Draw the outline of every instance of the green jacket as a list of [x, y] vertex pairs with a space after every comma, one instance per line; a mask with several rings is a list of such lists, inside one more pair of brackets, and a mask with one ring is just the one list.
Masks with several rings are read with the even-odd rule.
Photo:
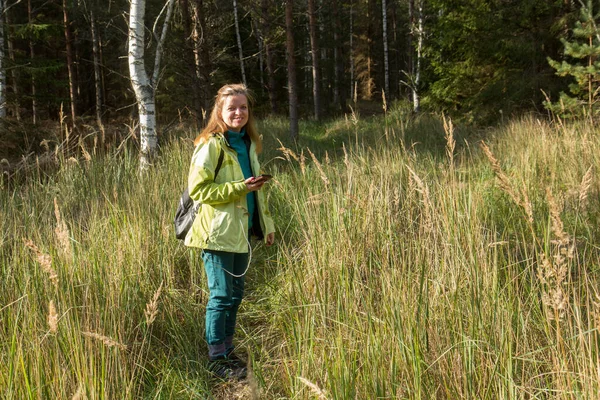
[[[199, 144], [193, 153], [188, 181], [189, 194], [194, 201], [202, 204], [191, 228], [186, 237], [184, 242], [186, 246], [197, 247], [205, 249], [238, 253], [244, 253], [248, 252], [249, 235], [248, 230], [248, 216], [246, 196], [248, 191], [244, 182], [244, 176], [238, 160], [236, 151], [230, 147], [225, 136], [221, 134], [215, 134], [208, 142]], [[264, 188], [256, 192], [257, 207], [255, 213], [258, 217], [257, 229], [253, 228], [253, 233], [260, 238], [266, 237], [270, 233], [274, 232], [274, 224], [267, 207]], [[251, 168], [255, 176], [260, 175], [260, 167], [254, 144], [251, 142], [249, 152]], [[221, 149], [224, 151], [224, 158], [220, 169], [215, 180], [214, 173]]]

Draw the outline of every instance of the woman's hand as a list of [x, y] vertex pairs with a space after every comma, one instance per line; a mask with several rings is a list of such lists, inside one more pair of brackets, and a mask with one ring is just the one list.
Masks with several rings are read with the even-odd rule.
[[251, 192], [253, 191], [257, 191], [261, 189], [265, 182], [264, 180], [256, 181], [255, 183], [255, 179], [254, 177], [250, 177], [244, 181], [248, 190]]
[[267, 233], [266, 240], [266, 245], [269, 246], [273, 245], [274, 243], [274, 233], [272, 232], [268, 234]]

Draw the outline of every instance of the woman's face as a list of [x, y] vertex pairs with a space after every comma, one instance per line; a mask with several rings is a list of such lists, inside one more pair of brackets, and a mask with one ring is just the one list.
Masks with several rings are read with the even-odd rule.
[[221, 116], [223, 121], [227, 126], [229, 130], [236, 132], [240, 132], [241, 130], [246, 124], [248, 120], [248, 105], [246, 96], [242, 94], [227, 96], [224, 101], [221, 112]]

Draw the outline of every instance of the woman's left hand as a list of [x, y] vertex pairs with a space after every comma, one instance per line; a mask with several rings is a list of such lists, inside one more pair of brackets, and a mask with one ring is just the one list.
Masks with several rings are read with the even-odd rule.
[[274, 243], [274, 232], [267, 234], [266, 239], [266, 245], [269, 246], [273, 245]]

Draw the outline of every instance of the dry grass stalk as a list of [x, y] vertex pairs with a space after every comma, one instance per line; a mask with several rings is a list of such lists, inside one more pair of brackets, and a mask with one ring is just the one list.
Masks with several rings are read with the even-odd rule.
[[329, 186], [329, 180], [326, 175], [323, 169], [321, 164], [316, 157], [311, 151], [308, 147], [307, 149], [320, 174], [321, 178], [327, 187], [328, 184]]
[[294, 151], [288, 148], [287, 149], [279, 139], [278, 141], [280, 145], [280, 147], [276, 149], [280, 151], [284, 154], [284, 155], [287, 161], [290, 162], [292, 158], [298, 162], [300, 162], [299, 158]]
[[557, 318], [562, 319], [566, 313], [568, 302], [568, 297], [565, 293], [564, 289], [566, 276], [568, 271], [567, 264], [563, 262], [562, 264], [552, 263], [543, 252], [540, 256], [541, 263], [537, 273], [538, 278], [543, 285], [542, 302], [547, 308], [547, 316], [550, 320]]
[[587, 201], [589, 191], [591, 187], [592, 181], [592, 172], [593, 166], [590, 166], [586, 172], [583, 177], [580, 185], [579, 196], [579, 202], [581, 207], [584, 207]]
[[451, 164], [453, 165], [455, 145], [454, 132], [454, 127], [451, 119], [444, 116], [446, 115], [442, 115], [443, 121], [443, 125], [445, 134], [446, 142], [446, 151]]
[[91, 157], [90, 153], [86, 150], [84, 143], [81, 137], [80, 136], [79, 145], [81, 149], [82, 153], [82, 154], [84, 158], [87, 162], [91, 161]]
[[568, 296], [565, 292], [566, 279], [569, 274], [569, 260], [574, 258], [575, 248], [575, 241], [565, 232], [563, 223], [560, 217], [561, 208], [554, 197], [550, 189], [547, 189], [547, 198], [550, 210], [551, 228], [555, 239], [551, 242], [553, 246], [552, 255], [552, 261], [544, 254], [540, 255], [541, 264], [538, 270], [538, 278], [543, 285], [542, 302], [548, 307], [548, 311], [553, 311], [547, 313], [549, 319], [562, 318], [565, 316], [568, 304]]
[[503, 171], [499, 163], [487, 145], [482, 140], [481, 144], [481, 148], [488, 159], [499, 183], [500, 188], [512, 198], [514, 202], [525, 210], [529, 223], [533, 225], [533, 210], [532, 205], [528, 197], [525, 183], [523, 183], [523, 190], [521, 194], [511, 186], [508, 176]]
[[350, 168], [350, 165], [349, 156], [345, 146], [345, 144], [343, 144], [344, 159], [344, 163], [346, 167], [349, 171]]
[[386, 91], [382, 90], [382, 106], [384, 113], [387, 113], [387, 104], [385, 92]]
[[72, 400], [82, 400], [87, 399], [83, 385], [80, 385], [75, 393], [72, 398]]
[[103, 343], [105, 346], [110, 347], [116, 347], [122, 350], [127, 350], [127, 346], [107, 336], [102, 335], [97, 333], [86, 331], [85, 331], [81, 333], [83, 334], [83, 335], [97, 340]]
[[304, 154], [304, 150], [302, 150], [300, 155], [299, 158], [300, 167], [302, 175], [305, 175], [306, 167], [306, 158]]
[[526, 213], [528, 221], [530, 225], [533, 225], [534, 221], [533, 214], [533, 209], [532, 204], [529, 198], [527, 193], [527, 189], [524, 180], [523, 183], [523, 187], [522, 194], [523, 198], [522, 205]]
[[328, 398], [327, 397], [323, 389], [320, 388], [315, 384], [311, 382], [305, 378], [298, 376], [297, 379], [307, 386], [314, 395], [320, 400], [325, 400]]
[[559, 206], [550, 189], [548, 187], [547, 192], [547, 198], [550, 210], [551, 223], [551, 227], [553, 232], [556, 240], [553, 242], [560, 246], [564, 246], [569, 244], [570, 240], [569, 236], [564, 230], [564, 226], [560, 216], [562, 206]]
[[508, 178], [501, 168], [499, 163], [487, 145], [482, 140], [481, 147], [489, 161], [496, 176], [499, 182], [500, 188], [510, 196], [518, 205], [523, 205], [519, 195], [512, 187]]
[[163, 285], [162, 281], [160, 285], [154, 294], [150, 302], [146, 304], [146, 308], [145, 312], [146, 322], [147, 326], [150, 326], [155, 320], [158, 313], [158, 301], [160, 297]]
[[52, 299], [49, 303], [48, 312], [48, 316], [47, 320], [50, 332], [54, 334], [57, 332], [58, 322], [58, 314], [53, 300]]
[[34, 252], [36, 256], [37, 261], [45, 272], [49, 275], [49, 279], [56, 288], [58, 285], [58, 276], [56, 272], [52, 266], [52, 260], [51, 256], [40, 251], [38, 247], [30, 240], [24, 239], [24, 245]]
[[425, 220], [424, 225], [427, 230], [431, 229], [433, 225], [433, 206], [431, 202], [430, 194], [428, 188], [425, 184], [416, 173], [416, 172], [407, 165], [406, 166], [410, 173], [412, 178], [412, 182], [409, 182], [409, 186], [414, 184], [416, 186], [413, 186], [422, 196], [425, 209]]
[[62, 219], [57, 200], [58, 199], [54, 198], [54, 206], [55, 216], [57, 221], [57, 225], [55, 229], [55, 233], [59, 243], [60, 247], [64, 254], [71, 255], [72, 253], [69, 231], [66, 224], [64, 220]]
[[356, 126], [358, 123], [358, 117], [354, 110], [355, 109], [351, 106], [349, 106], [351, 110], [351, 122]]

